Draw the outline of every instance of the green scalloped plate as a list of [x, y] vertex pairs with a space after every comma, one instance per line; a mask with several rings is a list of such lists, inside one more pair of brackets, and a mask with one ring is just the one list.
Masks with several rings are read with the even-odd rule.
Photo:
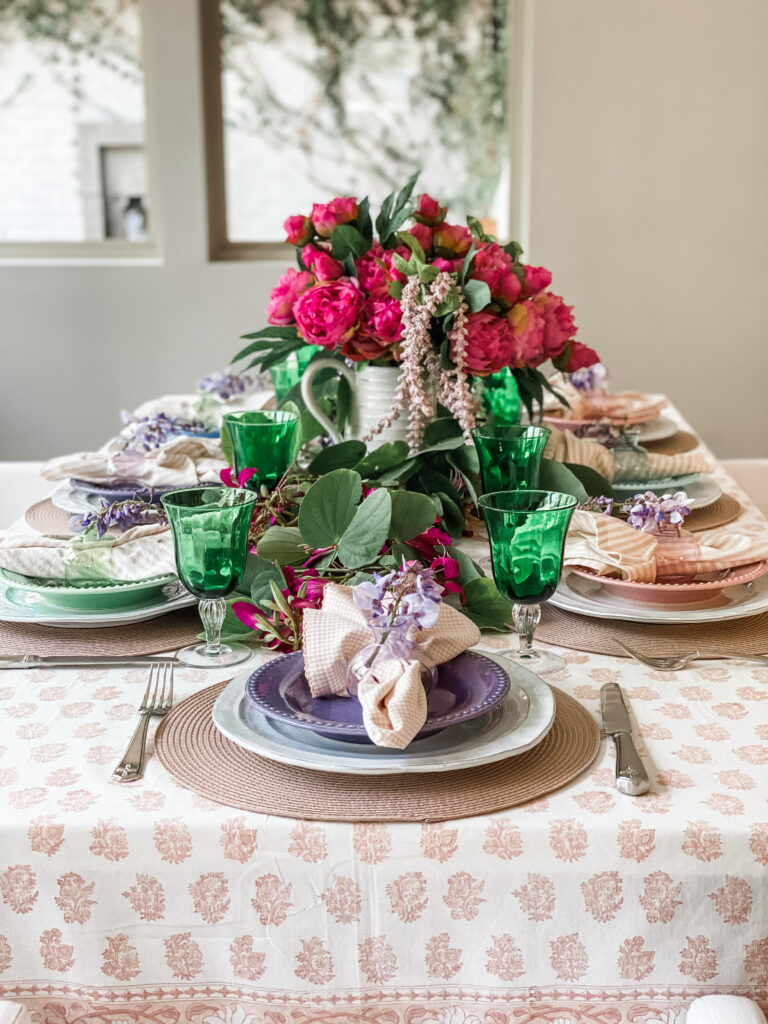
[[9, 587], [33, 595], [50, 607], [75, 611], [114, 610], [138, 606], [157, 601], [167, 587], [179, 581], [175, 574], [164, 574], [138, 581], [122, 582], [86, 582], [77, 586], [62, 580], [48, 580], [25, 576], [0, 567], [0, 581]]

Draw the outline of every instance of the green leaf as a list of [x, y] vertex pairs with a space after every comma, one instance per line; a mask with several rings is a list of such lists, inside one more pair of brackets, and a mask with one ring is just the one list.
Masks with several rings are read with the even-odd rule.
[[425, 262], [426, 258], [423, 248], [414, 235], [407, 231], [399, 231], [396, 236], [398, 240], [407, 246], [420, 262]]
[[[338, 541], [338, 556], [343, 565], [349, 568], [355, 568], [372, 561], [377, 557], [388, 537], [392, 512], [392, 499], [389, 491], [383, 488], [379, 488], [368, 495], [359, 507]], [[303, 512], [304, 503], [301, 508]]]
[[356, 465], [350, 467], [360, 474], [364, 480], [374, 479], [384, 472], [401, 464], [408, 457], [409, 448], [406, 442], [402, 441], [386, 442], [364, 456]]
[[404, 286], [399, 280], [389, 282], [388, 287], [388, 292], [391, 297], [396, 299], [399, 301], [401, 299]]
[[463, 438], [460, 426], [455, 418], [450, 415], [445, 417], [440, 417], [428, 423], [424, 431], [423, 441], [426, 449], [431, 449], [447, 439], [458, 439], [459, 443], [463, 444]]
[[346, 440], [321, 450], [312, 460], [307, 468], [308, 475], [319, 476], [340, 468], [355, 468], [361, 459], [366, 453], [366, 446], [364, 442], [357, 440]]
[[442, 516], [445, 527], [447, 531], [452, 537], [457, 538], [461, 536], [464, 528], [464, 515], [460, 504], [443, 492], [437, 492], [442, 504]]
[[396, 243], [396, 233], [410, 214], [409, 201], [420, 172], [416, 171], [408, 180], [405, 185], [397, 194], [388, 205], [386, 218], [382, 217], [387, 200], [382, 206], [382, 213], [377, 220], [377, 227], [380, 239], [385, 249], [394, 247], [392, 243]]
[[433, 498], [419, 492], [399, 490], [392, 492], [392, 510], [390, 530], [389, 535], [392, 539], [405, 542], [418, 536], [432, 526], [438, 514]]
[[234, 470], [235, 464], [233, 446], [227, 425], [222, 421], [220, 432], [220, 442], [224, 456], [229, 466]]
[[351, 523], [362, 494], [362, 481], [359, 474], [348, 469], [338, 469], [318, 479], [310, 488], [300, 504], [298, 523], [302, 538], [313, 548], [322, 548], [337, 544]]
[[373, 239], [373, 228], [370, 213], [370, 204], [369, 199], [366, 195], [358, 204], [358, 213], [356, 221], [357, 227], [360, 232], [370, 247]]
[[393, 257], [393, 264], [397, 270], [409, 276], [417, 273], [417, 268], [416, 261], [413, 257], [407, 261], [398, 253], [395, 253]]
[[491, 301], [491, 294], [489, 286], [485, 281], [470, 279], [463, 286], [464, 295], [471, 312], [478, 312], [485, 308]]
[[615, 494], [611, 485], [608, 480], [592, 468], [580, 464], [564, 463], [567, 468], [582, 484], [590, 497], [597, 497], [602, 496], [614, 498]]
[[[243, 600], [243, 597], [236, 597], [233, 599], [228, 599], [225, 616], [222, 624], [221, 641], [229, 641], [233, 640], [241, 642], [252, 643], [258, 643], [258, 634], [244, 623], [236, 617], [232, 609], [233, 600]], [[199, 633], [197, 639], [205, 640], [205, 633]]]
[[465, 445], [446, 454], [446, 461], [460, 474], [472, 501], [476, 501], [480, 485], [479, 474], [479, 461], [476, 449], [470, 445]]
[[539, 487], [543, 490], [547, 490], [569, 494], [577, 498], [579, 502], [586, 502], [589, 496], [584, 486], [578, 477], [568, 468], [564, 464], [552, 459], [544, 458], [541, 464], [539, 475]]
[[307, 553], [300, 529], [296, 527], [272, 526], [266, 531], [257, 544], [257, 551], [259, 558], [281, 565], [295, 564], [306, 559]]
[[265, 610], [264, 602], [272, 598], [271, 584], [276, 583], [281, 590], [285, 585], [285, 577], [280, 566], [262, 559], [258, 559], [264, 566], [253, 581], [250, 590], [251, 599], [260, 609]]
[[442, 317], [449, 313], [455, 312], [458, 307], [459, 301], [458, 290], [454, 287], [452, 287], [446, 298], [437, 308], [434, 315], [436, 317]]
[[359, 259], [368, 251], [369, 245], [365, 238], [358, 229], [349, 224], [342, 224], [335, 227], [331, 235], [331, 251], [334, 258], [342, 262], [350, 256], [354, 259]]
[[246, 560], [244, 572], [241, 580], [235, 588], [234, 593], [249, 596], [251, 592], [251, 585], [256, 576], [265, 567], [271, 564], [249, 552], [246, 556]]
[[441, 272], [439, 268], [433, 265], [425, 265], [418, 268], [418, 275], [420, 280], [425, 284], [429, 284], [437, 278]]
[[495, 241], [494, 236], [488, 235], [483, 228], [481, 223], [476, 217], [468, 216], [467, 219], [467, 224], [473, 236], [478, 240], [484, 242], [491, 242]]
[[469, 581], [464, 587], [466, 602], [461, 610], [480, 628], [502, 632], [506, 632], [512, 620], [512, 605], [498, 590], [494, 582], [486, 577], [481, 577]]
[[390, 233], [389, 226], [390, 219], [395, 197], [395, 193], [393, 192], [385, 197], [376, 220], [376, 228], [378, 236], [383, 242]]
[[459, 564], [459, 576], [458, 581], [463, 587], [473, 579], [482, 578], [486, 577], [480, 566], [463, 551], [459, 548], [454, 546], [450, 548], [449, 553]]
[[336, 386], [337, 427], [339, 432], [343, 433], [351, 415], [353, 402], [352, 389], [346, 377], [341, 376], [337, 378]]
[[503, 250], [512, 257], [513, 263], [517, 264], [523, 252], [522, 246], [516, 241], [512, 240], [503, 247]]
[[477, 252], [477, 248], [475, 242], [473, 241], [469, 250], [464, 259], [458, 278], [459, 284], [463, 286], [469, 275], [470, 269]]

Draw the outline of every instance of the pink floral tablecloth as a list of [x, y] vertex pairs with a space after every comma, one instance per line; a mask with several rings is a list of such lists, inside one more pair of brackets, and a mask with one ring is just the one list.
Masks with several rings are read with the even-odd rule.
[[[128, 737], [146, 680], [144, 670], [0, 672], [0, 997], [23, 1003], [29, 1019], [47, 1024], [71, 1022], [193, 1024], [681, 1024], [691, 998], [709, 992], [740, 992], [768, 1004], [768, 668], [713, 661], [678, 674], [654, 672], [629, 661], [565, 650], [568, 666], [555, 682], [597, 715], [599, 686], [618, 680], [630, 697], [653, 782], [653, 793], [634, 801], [615, 792], [611, 742], [588, 774], [553, 796], [506, 812], [443, 824], [323, 825], [249, 814], [214, 804], [176, 786], [153, 759], [143, 782], [119, 787], [106, 780]], [[227, 677], [224, 672], [177, 671], [177, 697]], [[750, 505], [741, 524], [748, 530], [767, 528]]]

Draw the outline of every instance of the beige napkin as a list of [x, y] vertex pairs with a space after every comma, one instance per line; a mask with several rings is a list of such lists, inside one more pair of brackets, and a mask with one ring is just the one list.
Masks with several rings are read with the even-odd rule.
[[[347, 666], [352, 657], [373, 639], [364, 613], [353, 604], [353, 587], [328, 584], [324, 591], [322, 609], [305, 609], [303, 623], [305, 674], [314, 697], [346, 694], [346, 678]], [[393, 660], [386, 664], [386, 672], [378, 669], [375, 676], [371, 673], [359, 683], [358, 695], [363, 711], [363, 721], [369, 737], [376, 745], [404, 749], [425, 724], [427, 712], [427, 701], [418, 663]], [[442, 603], [437, 624], [418, 633], [416, 639], [438, 665], [449, 660], [480, 641], [480, 631], [469, 619], [450, 606]]]
[[[120, 582], [136, 581], [163, 574], [176, 572], [173, 543], [169, 527], [163, 524], [133, 526], [123, 534], [110, 538], [111, 546], [108, 542], [97, 548], [98, 562], [105, 570], [104, 579]], [[61, 580], [72, 577], [68, 554], [72, 549], [72, 542], [61, 538], [34, 534], [19, 533], [8, 535], [0, 541], [0, 566], [10, 571], [32, 577]]]
[[658, 556], [656, 537], [638, 530], [621, 520], [599, 513], [577, 510], [573, 514], [566, 539], [563, 565], [585, 566], [602, 575], [640, 582], [654, 582], [659, 572], [667, 575], [708, 573], [768, 559], [768, 536], [752, 536], [727, 528], [707, 532], [696, 538], [697, 546], [693, 556], [678, 560]]
[[[609, 482], [613, 481], [615, 474], [614, 459], [611, 451], [595, 441], [578, 437], [571, 432], [550, 426], [551, 434], [543, 456], [559, 461], [587, 466], [604, 476]], [[710, 461], [703, 455], [692, 452], [670, 455], [647, 453], [649, 480], [677, 476], [697, 472], [710, 472], [712, 468]]]
[[618, 424], [627, 424], [647, 422], [657, 418], [667, 403], [665, 396], [634, 392], [616, 392], [604, 391], [584, 392], [576, 388], [567, 380], [557, 379], [552, 382], [555, 389], [568, 401], [570, 408], [565, 407], [553, 396], [548, 396], [545, 406], [548, 415], [560, 416], [565, 419], [575, 419], [594, 420], [609, 419]]
[[[219, 440], [183, 436], [173, 439], [161, 447], [145, 453], [141, 467], [138, 471], [132, 471], [130, 479], [139, 480], [149, 487], [176, 487], [193, 486], [199, 483], [219, 482], [219, 472], [227, 464]], [[114, 479], [120, 479], [114, 460], [119, 464], [119, 455], [112, 442], [97, 452], [83, 452], [55, 458], [44, 465], [41, 471], [43, 477], [50, 480], [68, 479], [74, 477], [97, 483], [105, 483]]]

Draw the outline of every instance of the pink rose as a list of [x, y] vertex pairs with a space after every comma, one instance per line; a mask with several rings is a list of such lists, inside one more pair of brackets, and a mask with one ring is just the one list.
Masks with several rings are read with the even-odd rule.
[[369, 300], [363, 308], [358, 332], [346, 341], [342, 347], [342, 354], [356, 361], [379, 358], [386, 353], [400, 340], [402, 332], [402, 312], [399, 302], [391, 298]]
[[356, 282], [348, 279], [320, 283], [304, 292], [294, 306], [294, 315], [299, 332], [309, 344], [317, 345], [333, 350], [353, 334], [356, 329], [364, 297]]
[[546, 360], [543, 343], [544, 339], [544, 319], [535, 304], [529, 299], [516, 304], [507, 314], [507, 320], [512, 329], [515, 341], [517, 361], [514, 365], [519, 367], [526, 366], [535, 367]]
[[425, 224], [417, 223], [407, 230], [418, 242], [426, 254], [432, 249], [433, 240], [433, 234], [432, 229]]
[[424, 193], [419, 198], [418, 206], [413, 215], [415, 220], [421, 224], [434, 226], [443, 222], [448, 207], [441, 207], [438, 201]]
[[286, 241], [291, 244], [301, 246], [311, 240], [314, 235], [314, 229], [310, 218], [300, 215], [297, 215], [287, 218], [283, 225], [285, 231], [287, 236]]
[[567, 341], [576, 334], [577, 328], [572, 313], [574, 308], [566, 305], [561, 297], [551, 292], [541, 292], [532, 299], [543, 317], [544, 327], [543, 345], [545, 358], [554, 358], [562, 352]]
[[505, 308], [511, 307], [520, 295], [521, 287], [519, 280], [513, 271], [513, 262], [511, 256], [496, 244], [482, 246], [476, 254], [472, 263], [471, 278], [484, 281], [490, 288], [492, 300], [497, 302]]
[[435, 229], [433, 237], [433, 244], [437, 255], [449, 259], [466, 255], [470, 248], [473, 240], [473, 236], [467, 227], [443, 223]]
[[[469, 315], [467, 326], [467, 340], [465, 362], [467, 368], [471, 373], [483, 375], [495, 372], [515, 363], [516, 345], [515, 335], [507, 319], [490, 312], [480, 312]], [[451, 357], [455, 358], [452, 345]]]
[[319, 235], [326, 238], [330, 236], [336, 226], [347, 223], [356, 219], [358, 214], [357, 200], [353, 197], [338, 197], [333, 199], [327, 204], [313, 204], [311, 216], [312, 224]]
[[397, 254], [407, 261], [411, 258], [411, 251], [405, 246], [398, 246], [396, 249], [383, 251], [383, 261], [386, 267], [387, 276], [390, 281], [399, 281], [404, 284], [407, 279], [406, 275], [397, 269], [394, 265], [394, 255]]
[[386, 267], [385, 253], [379, 242], [374, 242], [372, 248], [362, 257], [355, 261], [357, 272], [357, 277], [361, 287], [366, 291], [371, 298], [385, 298], [388, 294], [389, 278]]
[[545, 268], [541, 267], [524, 266], [525, 278], [525, 284], [523, 292], [523, 296], [527, 298], [545, 289], [550, 285], [552, 278], [552, 273]]
[[431, 263], [439, 269], [447, 273], [453, 273], [459, 271], [464, 261], [464, 257], [451, 260], [438, 257], [431, 260]]
[[565, 370], [570, 373], [593, 365], [599, 362], [599, 356], [594, 350], [579, 342], [571, 340], [569, 360]]
[[270, 324], [279, 325], [288, 325], [294, 323], [294, 306], [297, 300], [314, 282], [314, 276], [306, 270], [302, 272], [289, 268], [286, 273], [279, 281], [271, 293], [270, 300], [267, 310], [267, 319]]
[[342, 276], [344, 269], [341, 263], [333, 258], [325, 249], [308, 243], [301, 252], [302, 260], [318, 281], [330, 281]]

